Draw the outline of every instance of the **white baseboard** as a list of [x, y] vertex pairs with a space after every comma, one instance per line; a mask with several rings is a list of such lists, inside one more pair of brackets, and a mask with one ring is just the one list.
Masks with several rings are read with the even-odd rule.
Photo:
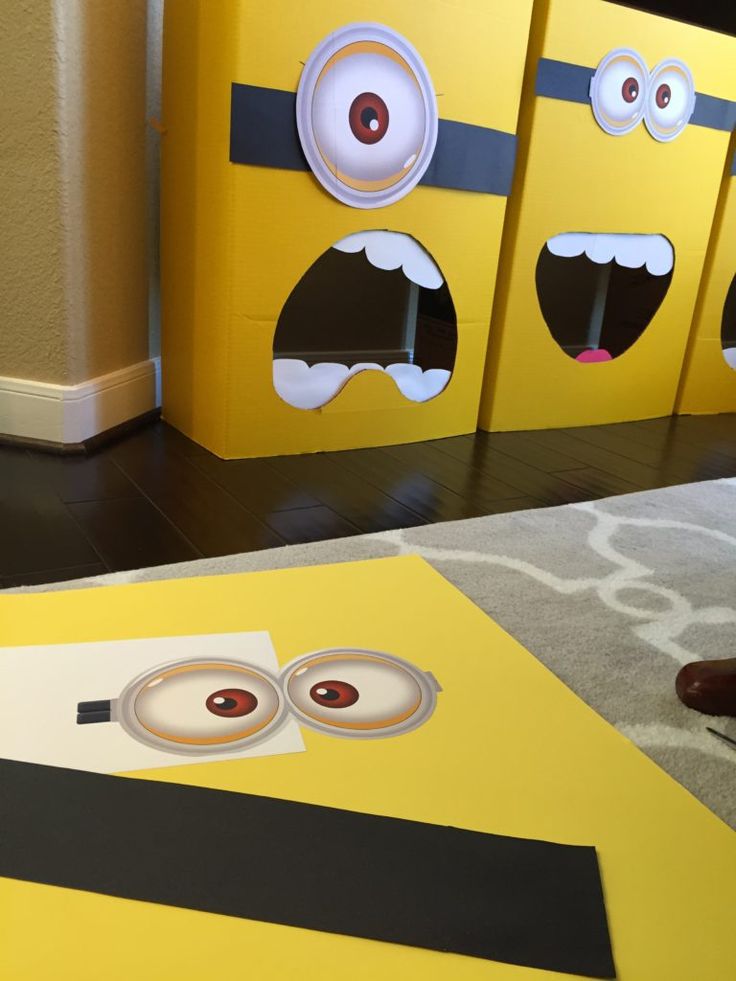
[[0, 435], [46, 441], [61, 444], [76, 444], [160, 406], [160, 358], [154, 358], [72, 386], [58, 385], [11, 377], [0, 377]]

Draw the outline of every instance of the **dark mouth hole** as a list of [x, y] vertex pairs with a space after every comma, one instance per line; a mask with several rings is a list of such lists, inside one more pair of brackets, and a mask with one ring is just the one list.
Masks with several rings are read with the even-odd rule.
[[604, 264], [594, 263], [585, 255], [568, 258], [556, 256], [545, 245], [540, 254], [536, 269], [536, 288], [542, 314], [553, 337], [566, 354], [575, 359], [586, 351], [607, 352], [612, 360], [628, 350], [640, 337], [656, 313], [669, 288], [673, 271], [661, 276], [651, 275], [645, 266], [635, 269], [620, 266], [614, 261]]
[[724, 306], [721, 330], [721, 341], [725, 359], [731, 368], [736, 369], [736, 276], [734, 276], [728, 291]]
[[412, 363], [424, 369], [438, 368], [452, 371], [457, 350], [457, 321], [453, 302], [446, 281], [434, 291], [408, 281], [401, 269], [386, 271], [371, 266], [364, 253], [345, 253], [331, 248], [316, 260], [291, 293], [281, 312], [274, 335], [273, 350], [274, 359], [289, 358], [300, 359], [311, 365], [322, 362], [337, 362], [350, 367], [363, 361], [385, 366], [400, 363]]

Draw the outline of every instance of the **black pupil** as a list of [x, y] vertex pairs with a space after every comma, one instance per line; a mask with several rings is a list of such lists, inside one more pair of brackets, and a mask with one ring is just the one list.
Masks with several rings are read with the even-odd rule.
[[631, 83], [629, 87], [629, 94], [631, 98], [636, 98], [638, 91], [637, 86], [633, 83]]
[[320, 697], [325, 700], [335, 700], [339, 698], [339, 693], [334, 689], [325, 689], [319, 691]]
[[235, 699], [225, 697], [221, 697], [215, 700], [217, 707], [224, 710], [230, 710], [236, 707], [237, 703]]
[[378, 112], [372, 107], [367, 107], [360, 113], [360, 119], [363, 126], [369, 130], [371, 122], [372, 122], [378, 119]]

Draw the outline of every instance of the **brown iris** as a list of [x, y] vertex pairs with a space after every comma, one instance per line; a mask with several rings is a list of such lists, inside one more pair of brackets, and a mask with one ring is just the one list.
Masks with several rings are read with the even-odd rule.
[[319, 705], [331, 708], [344, 708], [353, 705], [359, 699], [359, 692], [354, 686], [346, 682], [334, 680], [326, 680], [313, 685], [310, 690], [310, 697]]
[[667, 108], [671, 100], [671, 90], [669, 85], [663, 82], [657, 89], [655, 98], [657, 106], [661, 109]]
[[351, 130], [356, 139], [365, 144], [374, 144], [380, 141], [387, 132], [389, 123], [389, 113], [386, 104], [376, 93], [364, 92], [357, 96], [352, 102], [349, 112], [349, 121]]
[[632, 77], [628, 77], [624, 82], [622, 86], [622, 96], [627, 103], [633, 103], [638, 98], [639, 92], [639, 85], [636, 79]]
[[239, 717], [247, 715], [254, 711], [258, 704], [256, 696], [248, 690], [235, 688], [226, 688], [214, 692], [206, 698], [206, 707], [212, 714], [223, 717]]

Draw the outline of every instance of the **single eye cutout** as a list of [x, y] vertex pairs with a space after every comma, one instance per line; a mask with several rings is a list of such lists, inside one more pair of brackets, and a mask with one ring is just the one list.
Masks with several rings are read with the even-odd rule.
[[591, 81], [590, 96], [595, 119], [604, 131], [612, 135], [622, 135], [631, 131], [644, 118], [649, 75], [646, 65], [638, 53], [630, 49], [620, 48], [609, 52], [600, 63]]
[[291, 708], [303, 724], [333, 735], [369, 738], [398, 735], [416, 728], [425, 722], [434, 709], [439, 688], [433, 677], [399, 658], [378, 652], [359, 650], [329, 650], [300, 658], [286, 669], [284, 686]]
[[367, 209], [387, 206], [409, 193], [425, 173], [435, 149], [438, 124], [436, 102], [431, 79], [419, 54], [408, 41], [384, 25], [359, 23], [346, 26], [325, 38], [308, 58], [298, 86], [296, 105], [297, 126], [302, 147], [313, 173], [328, 192], [348, 206]]
[[654, 68], [650, 77], [645, 112], [645, 122], [648, 130], [655, 139], [661, 142], [671, 141], [680, 134], [692, 116], [695, 104], [695, 90], [692, 75], [687, 65], [676, 59], [667, 59]]
[[283, 715], [284, 703], [276, 680], [259, 670], [231, 662], [207, 661], [184, 661], [171, 664], [147, 673], [130, 684], [120, 697], [118, 710], [122, 726], [137, 739], [173, 751], [192, 754], [210, 752], [214, 749], [240, 749], [271, 733]]

